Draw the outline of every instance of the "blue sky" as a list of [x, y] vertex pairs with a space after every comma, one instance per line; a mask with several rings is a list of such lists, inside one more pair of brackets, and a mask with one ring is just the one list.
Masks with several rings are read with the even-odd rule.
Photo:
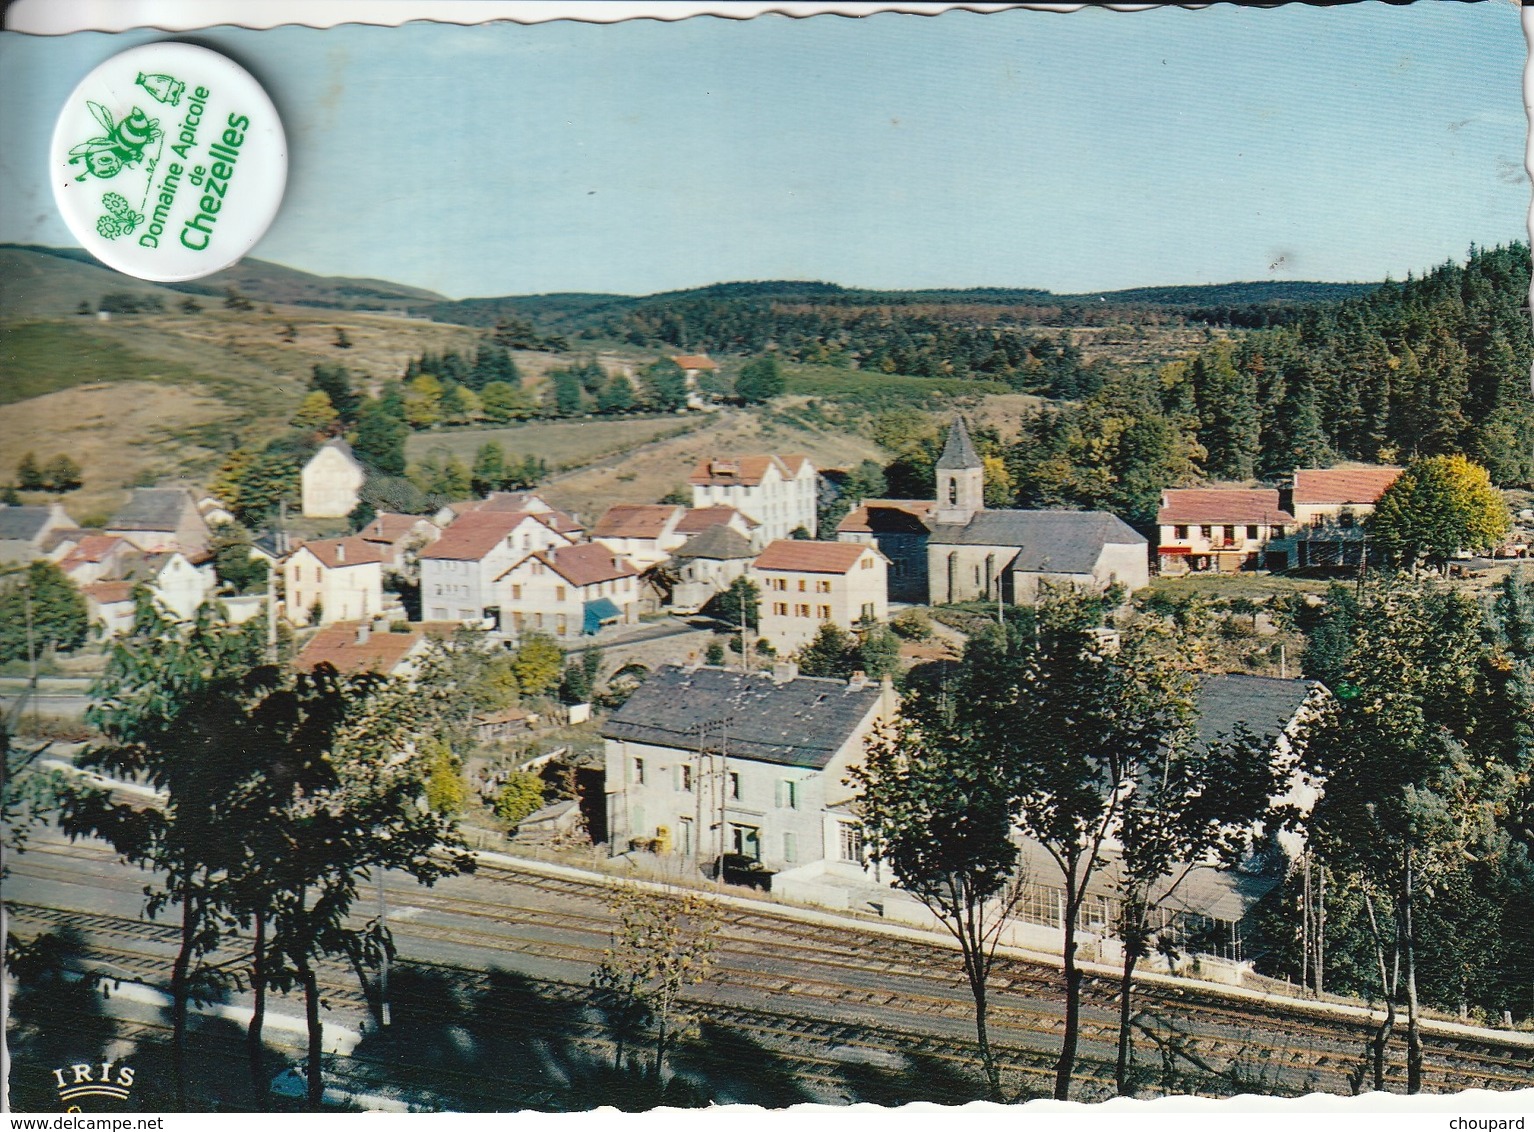
[[[1037, 286], [1063, 292], [1158, 284], [1260, 279], [1374, 280], [1462, 257], [1470, 244], [1524, 239], [1529, 198], [1520, 78], [1526, 52], [1516, 9], [1505, 3], [1384, 5], [1365, 3], [1333, 8], [967, 13], [659, 22], [267, 30], [215, 29], [188, 37], [237, 58], [267, 85], [288, 127], [293, 162], [284, 209], [253, 255], [319, 273], [391, 278], [457, 297], [557, 291], [647, 292], [736, 279], [801, 278], [872, 287]], [[93, 64], [153, 34], [0, 38], [0, 241], [70, 245], [46, 184], [46, 148], [55, 110]]]

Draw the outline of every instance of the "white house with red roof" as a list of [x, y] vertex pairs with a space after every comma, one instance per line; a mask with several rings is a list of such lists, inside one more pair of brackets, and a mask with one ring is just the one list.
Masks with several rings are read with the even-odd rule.
[[713, 505], [707, 507], [686, 509], [676, 527], [676, 533], [688, 538], [701, 534], [713, 527], [723, 525], [743, 536], [757, 551], [768, 541], [762, 537], [762, 525], [733, 507], [726, 505]]
[[413, 676], [433, 637], [446, 638], [459, 626], [455, 623], [412, 623], [398, 627], [380, 622], [364, 619], [353, 621], [337, 621], [323, 626], [293, 660], [293, 667], [302, 672], [311, 672], [322, 665], [329, 665], [344, 674], [369, 673], [409, 677]]
[[432, 520], [419, 516], [385, 512], [379, 512], [358, 533], [358, 537], [379, 547], [385, 570], [412, 576], [419, 572], [419, 552], [441, 536], [442, 530]]
[[750, 573], [760, 592], [758, 633], [781, 653], [791, 652], [810, 642], [825, 622], [850, 630], [856, 625], [886, 621], [888, 614], [887, 559], [875, 546], [857, 543], [783, 539], [771, 542], [753, 562]]
[[621, 556], [598, 542], [559, 546], [526, 555], [495, 579], [493, 594], [501, 613], [501, 632], [517, 638], [527, 633], [544, 633], [564, 640], [595, 634], [608, 624], [633, 624], [639, 614], [639, 571]]
[[721, 505], [733, 507], [761, 525], [763, 541], [787, 538], [798, 528], [813, 533], [817, 528], [817, 470], [804, 455], [777, 456], [768, 454], [726, 459], [706, 459], [697, 464], [689, 477], [694, 509]]
[[118, 577], [124, 568], [125, 556], [133, 549], [125, 540], [116, 536], [100, 534], [86, 534], [58, 562], [59, 568], [77, 585], [83, 586], [105, 579]]
[[[282, 566], [285, 597], [285, 615], [290, 623], [299, 626], [372, 618], [383, 611], [382, 554], [377, 546], [356, 536], [304, 542], [287, 557]], [[320, 613], [317, 620], [313, 615], [317, 607]]]
[[1296, 518], [1283, 506], [1277, 489], [1236, 487], [1209, 487], [1164, 490], [1158, 516], [1159, 535], [1158, 554], [1162, 574], [1210, 571], [1227, 572], [1260, 568], [1283, 570], [1289, 565], [1287, 549], [1270, 549], [1270, 544], [1288, 538]]
[[687, 540], [688, 536], [677, 529], [687, 510], [679, 505], [661, 504], [614, 504], [608, 509], [591, 529], [591, 540], [626, 558], [641, 571], [663, 562]]
[[568, 531], [558, 512], [551, 510], [533, 512], [482, 510], [467, 511], [446, 527], [439, 538], [420, 553], [422, 615], [429, 621], [458, 621], [476, 624], [496, 616], [495, 580], [517, 562], [532, 554], [574, 544], [579, 533]]

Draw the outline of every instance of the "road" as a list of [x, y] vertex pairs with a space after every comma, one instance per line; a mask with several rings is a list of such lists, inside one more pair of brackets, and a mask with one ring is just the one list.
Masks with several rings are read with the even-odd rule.
[[[364, 1035], [333, 1070], [361, 1090], [403, 1087], [415, 1103], [460, 1109], [581, 1108], [611, 1100], [626, 1084], [612, 1072], [613, 1034], [591, 1003], [590, 979], [612, 937], [606, 887], [495, 866], [427, 889], [390, 875], [387, 914], [400, 952], [391, 982], [392, 1028], [377, 1034], [354, 972], [335, 964], [323, 969], [327, 1023]], [[672, 1060], [694, 1099], [770, 1105], [967, 1099], [983, 1095], [973, 1053], [973, 1006], [954, 953], [948, 949], [788, 919], [765, 907], [729, 911], [719, 932], [714, 976], [689, 994], [703, 1022]], [[1146, 1096], [1168, 1089], [1218, 1095], [1244, 1090], [1290, 1096], [1318, 1090], [1347, 1093], [1368, 1039], [1364, 1028], [1145, 986], [1139, 998], [1137, 1070]], [[69, 924], [81, 932], [83, 962], [165, 986], [176, 940], [174, 910], [149, 925], [141, 917], [146, 874], [120, 865], [103, 845], [67, 843], [45, 832], [14, 860], [4, 896], [18, 907], [13, 928], [24, 935]], [[1009, 1098], [1048, 1094], [1062, 1026], [1058, 970], [1004, 958], [993, 973], [991, 1024]], [[1443, 1041], [1429, 1044], [1429, 1089], [1534, 1087], [1534, 1052]], [[1088, 979], [1074, 1097], [1097, 1100], [1109, 1095], [1117, 1014], [1112, 981]], [[224, 1103], [238, 1105], [244, 1066], [233, 1026], [204, 1019], [196, 1051], [205, 1075], [231, 1091]], [[52, 1008], [24, 1026], [13, 1046], [18, 1075], [47, 1073], [28, 1050], [48, 1048], [51, 1026], [83, 1031], [80, 1021]], [[274, 1059], [294, 1056], [301, 1031], [268, 1027]], [[140, 1002], [126, 1017], [151, 1041], [163, 1036]], [[292, 1020], [302, 1015], [299, 1001], [278, 995], [271, 1010]], [[358, 910], [372, 916], [375, 906], [366, 886]], [[217, 957], [238, 968], [237, 944]]]

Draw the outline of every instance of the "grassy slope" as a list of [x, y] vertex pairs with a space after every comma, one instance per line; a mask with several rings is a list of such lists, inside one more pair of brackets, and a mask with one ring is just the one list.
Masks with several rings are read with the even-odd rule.
[[538, 454], [553, 468], [581, 466], [662, 438], [689, 431], [701, 423], [695, 418], [662, 417], [626, 420], [537, 421], [501, 428], [479, 428], [415, 433], [407, 441], [407, 458], [414, 463], [429, 453], [452, 454], [470, 463], [479, 447], [488, 441], [499, 443], [511, 457]]

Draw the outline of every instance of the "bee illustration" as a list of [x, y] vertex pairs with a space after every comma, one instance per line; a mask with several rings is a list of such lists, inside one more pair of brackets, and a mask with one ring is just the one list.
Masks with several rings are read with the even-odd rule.
[[114, 176], [125, 167], [136, 165], [143, 157], [148, 146], [162, 135], [158, 119], [151, 119], [137, 106], [119, 122], [114, 122], [111, 112], [99, 103], [87, 102], [92, 114], [105, 130], [105, 135], [87, 140], [71, 149], [70, 165], [83, 161], [85, 169], [75, 180], [83, 182], [89, 174], [105, 179]]
[[113, 239], [121, 235], [130, 234], [144, 219], [143, 214], [134, 211], [123, 196], [114, 192], [108, 192], [102, 197], [102, 202], [109, 214], [99, 217], [97, 223], [97, 230], [104, 238]]

